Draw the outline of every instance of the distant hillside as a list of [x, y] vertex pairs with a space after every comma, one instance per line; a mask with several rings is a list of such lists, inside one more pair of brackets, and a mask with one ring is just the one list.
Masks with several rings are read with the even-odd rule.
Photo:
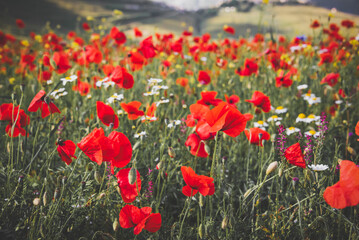
[[359, 0], [310, 0], [317, 6], [323, 7], [328, 9], [335, 8], [339, 11], [359, 15]]

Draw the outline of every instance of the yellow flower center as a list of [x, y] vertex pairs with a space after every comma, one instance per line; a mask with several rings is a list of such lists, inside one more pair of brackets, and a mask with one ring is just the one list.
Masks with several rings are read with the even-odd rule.
[[311, 100], [315, 100], [314, 101], [318, 99], [315, 97]]
[[280, 106], [275, 109], [280, 110], [284, 109], [284, 107], [282, 106]]
[[317, 131], [311, 130], [308, 132], [312, 135], [314, 135], [316, 132]]
[[306, 115], [302, 113], [298, 115], [298, 118], [302, 119], [306, 118]]
[[263, 121], [258, 121], [257, 123], [261, 125], [265, 124], [264, 123]]
[[287, 128], [291, 131], [296, 130], [294, 129], [296, 128], [292, 127]]
[[306, 118], [315, 119], [315, 115], [311, 114]]
[[67, 77], [64, 79], [68, 80], [71, 80], [71, 77]]
[[273, 119], [277, 119], [279, 117], [277, 115], [273, 115], [272, 118]]

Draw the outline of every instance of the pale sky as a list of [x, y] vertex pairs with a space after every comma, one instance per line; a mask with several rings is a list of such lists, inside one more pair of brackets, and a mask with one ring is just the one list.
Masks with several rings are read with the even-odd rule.
[[214, 7], [217, 5], [221, 4], [221, 3], [226, 1], [224, 0], [153, 0], [151, 1], [159, 2], [163, 2], [170, 6], [172, 6], [180, 9], [191, 10], [195, 10], [203, 8]]

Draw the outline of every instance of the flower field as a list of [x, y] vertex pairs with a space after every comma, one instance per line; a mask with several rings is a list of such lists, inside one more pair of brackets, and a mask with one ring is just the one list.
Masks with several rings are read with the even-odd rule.
[[[81, 30], [63, 36], [52, 31], [15, 36], [0, 30], [0, 145], [0, 239], [359, 239], [359, 107], [359, 35], [351, 34], [358, 27], [350, 19], [333, 24], [330, 14], [327, 20], [314, 20], [308, 27], [314, 35], [290, 37], [276, 34], [258, 34], [249, 38], [234, 38], [235, 28], [226, 24], [218, 38], [207, 33], [195, 37], [190, 29], [185, 29], [181, 35], [156, 33], [147, 36], [137, 27], [126, 33], [120, 26], [114, 26], [107, 32], [97, 31], [100, 21], [83, 22]], [[19, 18], [16, 23], [20, 34], [27, 25]]]

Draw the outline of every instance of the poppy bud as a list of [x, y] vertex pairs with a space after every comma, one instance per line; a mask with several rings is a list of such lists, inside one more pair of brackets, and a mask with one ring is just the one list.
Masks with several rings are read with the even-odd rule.
[[279, 162], [275, 161], [270, 164], [269, 165], [267, 168], [266, 173], [266, 175], [268, 175], [277, 169], [278, 165], [278, 163]]
[[296, 185], [299, 180], [299, 178], [295, 177], [293, 177], [292, 180], [292, 184], [294, 189], [295, 189]]
[[280, 167], [278, 174], [278, 175], [280, 178], [283, 174], [283, 167]]
[[160, 162], [156, 165], [156, 169], [159, 170], [162, 168], [163, 162], [162, 161]]
[[137, 141], [134, 145], [132, 149], [133, 151], [138, 148], [139, 144], [140, 146], [140, 141]]
[[46, 206], [47, 204], [47, 193], [45, 190], [43, 197], [43, 205]]
[[256, 108], [255, 110], [255, 114], [261, 114], [261, 109], [260, 108]]
[[198, 234], [201, 239], [203, 238], [203, 228], [202, 223], [201, 223], [198, 228]]
[[120, 225], [117, 219], [115, 219], [115, 221], [113, 223], [113, 230], [116, 232], [118, 230]]
[[347, 149], [349, 153], [355, 157], [357, 154], [355, 150], [349, 146], [347, 146]]
[[94, 177], [97, 183], [100, 184], [101, 184], [102, 180], [102, 178], [99, 172], [100, 171], [95, 171], [94, 173]]
[[60, 191], [57, 187], [54, 193], [54, 198], [53, 196], [55, 202], [60, 196]]
[[135, 168], [133, 167], [132, 167], [129, 172], [128, 176], [129, 184], [131, 184], [131, 185], [135, 183], [137, 178], [137, 172]]
[[252, 189], [248, 189], [244, 194], [244, 198], [247, 198], [252, 191]]
[[67, 181], [68, 177], [67, 179], [67, 176], [64, 176], [62, 179], [62, 184], [65, 185]]
[[168, 150], [168, 154], [171, 158], [175, 158], [175, 152], [173, 148], [171, 147], [169, 147]]
[[33, 201], [33, 205], [36, 206], [38, 206], [39, 205], [41, 201], [40, 198], [35, 198]]
[[225, 216], [222, 221], [221, 227], [222, 229], [226, 229], [228, 225], [229, 220], [227, 216]]
[[103, 198], [103, 196], [104, 198], [106, 194], [103, 192], [99, 194], [97, 198], [97, 200], [99, 200]]

